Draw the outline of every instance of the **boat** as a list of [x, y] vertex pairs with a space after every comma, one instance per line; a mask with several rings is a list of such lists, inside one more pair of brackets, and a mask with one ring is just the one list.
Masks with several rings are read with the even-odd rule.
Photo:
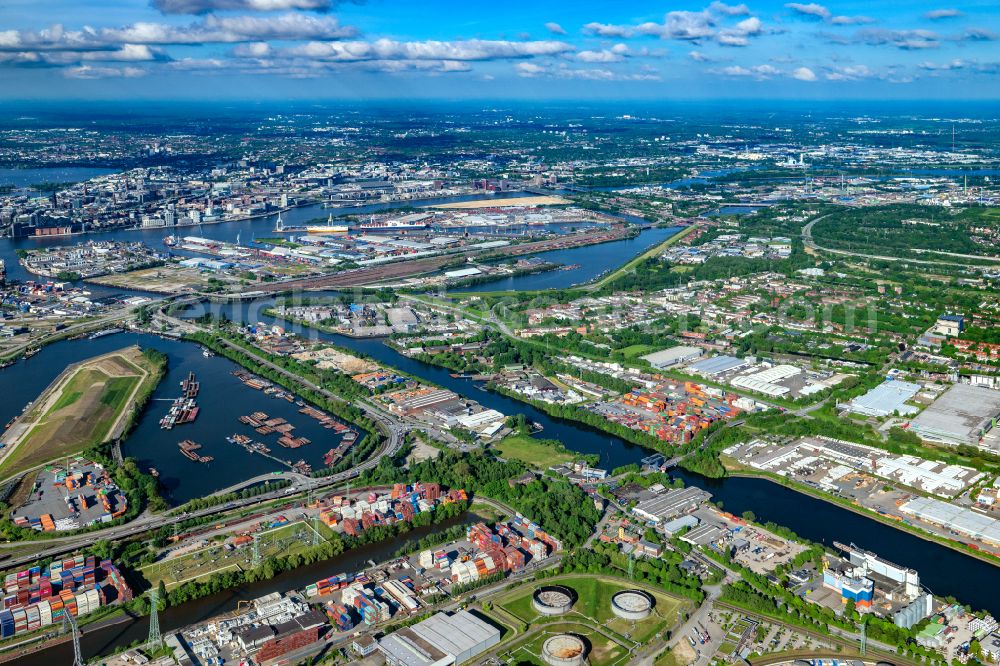
[[195, 462], [204, 463], [211, 462], [215, 458], [211, 456], [202, 456], [196, 452], [203, 447], [200, 444], [188, 439], [180, 441], [178, 445], [180, 451], [183, 456]]
[[214, 357], [215, 355], [212, 351], [207, 348], [203, 348], [202, 353], [203, 357], [208, 358]]
[[114, 334], [120, 333], [124, 330], [120, 328], [111, 328], [98, 331], [93, 333], [89, 335], [88, 339], [93, 340], [97, 339]]
[[159, 473], [157, 469], [153, 467], [149, 467], [149, 474], [155, 478], [159, 478]]
[[200, 390], [200, 384], [196, 379], [195, 373], [191, 371], [186, 379], [181, 382], [181, 386], [184, 398], [192, 399], [196, 397]]

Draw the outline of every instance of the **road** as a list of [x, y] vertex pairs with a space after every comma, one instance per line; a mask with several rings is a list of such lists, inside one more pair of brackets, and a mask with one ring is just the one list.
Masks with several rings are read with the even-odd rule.
[[806, 247], [815, 251], [819, 251], [846, 256], [851, 256], [885, 261], [894, 262], [900, 262], [936, 266], [955, 266], [969, 269], [969, 265], [956, 262], [922, 260], [905, 257], [878, 255], [822, 247], [815, 243], [812, 233], [813, 226], [830, 215], [825, 215], [809, 222], [803, 227], [802, 234], [803, 243]]
[[[81, 323], [71, 325], [37, 339], [27, 341], [16, 346], [3, 350], [0, 354], [0, 360], [13, 357], [31, 348], [41, 346], [55, 339], [59, 339], [95, 329], [106, 327], [110, 324], [116, 323], [133, 317], [135, 308], [127, 307], [116, 311], [111, 314]], [[154, 299], [148, 305], [160, 304], [166, 299]]]

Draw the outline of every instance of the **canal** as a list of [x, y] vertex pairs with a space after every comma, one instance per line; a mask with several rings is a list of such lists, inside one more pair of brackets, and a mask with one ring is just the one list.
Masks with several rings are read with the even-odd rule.
[[[786, 526], [805, 538], [832, 546], [833, 541], [849, 543], [874, 551], [890, 560], [919, 570], [923, 584], [936, 594], [955, 597], [962, 603], [1000, 615], [1000, 599], [995, 592], [1000, 586], [1000, 568], [837, 506], [759, 478], [731, 477], [715, 480], [679, 469], [672, 472], [687, 484], [700, 487], [712, 493], [715, 500], [721, 500], [726, 510], [738, 515], [747, 510], [753, 511], [759, 521], [771, 521]], [[541, 424], [544, 429], [540, 436], [558, 439], [574, 452], [599, 454], [603, 467], [610, 468], [639, 461], [648, 451], [607, 433], [575, 422], [553, 418], [532, 406], [486, 390], [483, 384], [467, 378], [453, 378], [446, 369], [403, 356], [379, 339], [357, 339], [288, 325], [305, 336], [314, 336], [367, 355], [383, 363], [442, 386], [506, 414], [523, 413], [527, 419]], [[272, 321], [260, 312], [269, 302], [259, 302], [226, 307], [226, 314], [235, 320]]]
[[[367, 567], [370, 561], [378, 563], [392, 558], [397, 551], [433, 533], [443, 531], [455, 525], [471, 525], [484, 519], [471, 511], [435, 525], [416, 528], [397, 540], [367, 545], [347, 552], [342, 555], [283, 573], [269, 580], [255, 582], [236, 589], [227, 590], [168, 609], [158, 615], [161, 632], [166, 633], [237, 610], [238, 602], [252, 600], [271, 593], [302, 589], [317, 580], [344, 572], [357, 572]], [[91, 629], [83, 628], [81, 647], [86, 660], [112, 653], [117, 647], [146, 639], [149, 628], [148, 615], [137, 619], [130, 618], [118, 624]], [[36, 666], [40, 664], [71, 664], [73, 659], [72, 645], [66, 642], [9, 662], [18, 666]]]

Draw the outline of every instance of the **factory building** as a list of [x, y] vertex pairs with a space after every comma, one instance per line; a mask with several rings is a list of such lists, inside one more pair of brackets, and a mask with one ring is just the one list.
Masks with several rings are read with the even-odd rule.
[[378, 647], [390, 666], [449, 666], [465, 662], [498, 644], [500, 640], [500, 631], [464, 609], [451, 615], [441, 612], [415, 625], [398, 630], [379, 640]]
[[671, 520], [696, 508], [711, 498], [710, 494], [700, 488], [692, 487], [667, 491], [660, 486], [660, 492], [656, 491], [657, 486], [652, 486], [648, 495], [644, 494], [632, 512], [644, 520], [659, 523]]
[[874, 594], [874, 581], [866, 577], [852, 575], [854, 567], [829, 565], [823, 570], [823, 586], [840, 594], [844, 604], [849, 600], [854, 601], [856, 608], [862, 611], [871, 607]]
[[709, 378], [729, 372], [743, 369], [750, 366], [750, 362], [747, 360], [725, 355], [720, 355], [699, 361], [688, 366], [688, 371], [701, 376]]
[[703, 355], [703, 351], [699, 348], [690, 346], [677, 346], [658, 351], [641, 357], [644, 360], [648, 361], [653, 368], [661, 370], [698, 359]]
[[965, 384], [955, 384], [950, 388], [922, 413], [911, 421], [911, 430], [923, 439], [949, 445], [978, 445], [985, 434], [995, 426], [1000, 415], [1000, 391], [984, 387]]
[[917, 414], [918, 408], [904, 404], [922, 389], [918, 384], [904, 381], [890, 380], [883, 383], [851, 401], [848, 405], [848, 410], [862, 415], [880, 417], [889, 416], [897, 412], [902, 415]]

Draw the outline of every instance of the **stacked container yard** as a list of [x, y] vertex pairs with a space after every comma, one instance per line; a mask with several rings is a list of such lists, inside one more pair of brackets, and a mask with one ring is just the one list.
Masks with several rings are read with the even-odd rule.
[[47, 570], [35, 567], [6, 575], [3, 580], [3, 608], [0, 612], [0, 639], [32, 631], [60, 622], [67, 612], [76, 617], [91, 613], [110, 603], [120, 603], [132, 599], [132, 594], [117, 568], [109, 561], [102, 561], [98, 566], [93, 556], [84, 558], [78, 557], [52, 563]]

